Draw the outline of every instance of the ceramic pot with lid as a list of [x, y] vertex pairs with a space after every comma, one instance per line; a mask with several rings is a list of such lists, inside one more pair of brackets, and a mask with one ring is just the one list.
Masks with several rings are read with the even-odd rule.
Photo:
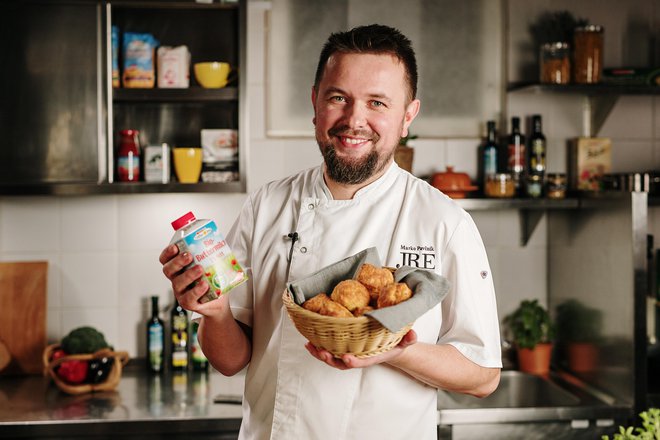
[[436, 188], [450, 197], [456, 199], [465, 198], [468, 192], [478, 190], [477, 186], [473, 186], [467, 173], [454, 172], [454, 166], [447, 166], [445, 172], [438, 172], [434, 174], [431, 179], [431, 184]]

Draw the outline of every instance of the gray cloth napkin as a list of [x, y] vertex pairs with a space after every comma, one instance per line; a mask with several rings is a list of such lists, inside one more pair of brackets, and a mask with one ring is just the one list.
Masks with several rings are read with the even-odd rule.
[[[395, 282], [404, 282], [410, 287], [414, 294], [410, 299], [396, 305], [365, 313], [375, 319], [392, 332], [396, 332], [408, 324], [412, 323], [419, 317], [436, 305], [446, 296], [450, 286], [449, 280], [429, 270], [403, 266], [396, 270], [394, 274]], [[304, 278], [291, 282], [288, 287], [296, 303], [300, 305], [306, 300], [320, 293], [325, 293], [330, 295], [335, 286], [341, 281], [355, 278], [361, 265], [365, 263], [381, 266], [380, 259], [376, 248], [372, 247], [324, 268]]]

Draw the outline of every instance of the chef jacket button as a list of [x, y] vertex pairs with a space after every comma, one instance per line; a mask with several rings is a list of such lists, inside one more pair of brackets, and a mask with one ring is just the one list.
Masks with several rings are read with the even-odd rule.
[[308, 210], [310, 210], [310, 211], [314, 209], [315, 207], [315, 205], [311, 203], [308, 206]]
[[305, 247], [301, 247], [300, 250], [300, 252], [304, 254], [305, 253], [307, 252], [307, 248]]

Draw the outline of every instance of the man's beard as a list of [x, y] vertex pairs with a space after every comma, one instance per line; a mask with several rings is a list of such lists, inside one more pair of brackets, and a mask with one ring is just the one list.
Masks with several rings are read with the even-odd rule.
[[[387, 157], [381, 158], [374, 147], [364, 158], [356, 159], [347, 159], [339, 157], [336, 152], [334, 145], [329, 142], [325, 145], [322, 145], [321, 141], [317, 141], [325, 162], [327, 172], [329, 177], [334, 181], [341, 184], [359, 184], [364, 182], [377, 173], [383, 170], [385, 166], [394, 153], [394, 148]], [[336, 136], [342, 134], [343, 129], [332, 129], [328, 132], [332, 136]], [[373, 146], [379, 138], [376, 134], [371, 140]]]

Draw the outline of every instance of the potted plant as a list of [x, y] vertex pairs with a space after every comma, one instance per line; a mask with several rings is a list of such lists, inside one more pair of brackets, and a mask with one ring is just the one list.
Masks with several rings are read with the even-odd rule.
[[602, 325], [602, 311], [588, 307], [576, 299], [571, 299], [557, 306], [557, 342], [564, 349], [569, 369], [575, 372], [586, 372], [593, 371], [597, 365], [599, 355], [597, 342], [601, 339]]
[[523, 300], [515, 311], [506, 317], [504, 321], [510, 332], [517, 352], [519, 369], [525, 372], [542, 375], [547, 374], [550, 369], [550, 363], [555, 332], [555, 326], [547, 310], [535, 300]]
[[417, 135], [411, 135], [410, 133], [406, 136], [401, 138], [398, 145], [395, 150], [395, 154], [394, 157], [395, 161], [399, 167], [407, 171], [412, 173], [412, 166], [414, 151], [411, 141], [417, 138]]

